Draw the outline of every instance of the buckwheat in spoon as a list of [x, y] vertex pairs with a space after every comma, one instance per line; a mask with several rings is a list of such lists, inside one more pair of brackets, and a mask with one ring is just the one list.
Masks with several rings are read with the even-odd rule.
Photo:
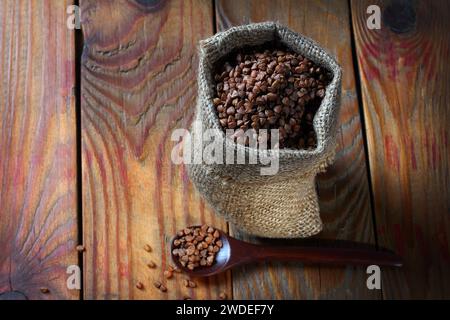
[[376, 250], [362, 247], [368, 245], [354, 243], [350, 246], [342, 247], [285, 246], [271, 245], [256, 245], [238, 240], [215, 228], [204, 225], [189, 227], [179, 231], [173, 240], [171, 246], [172, 259], [177, 266], [189, 275], [201, 277], [214, 275], [236, 266], [259, 261], [298, 261], [307, 264], [319, 264], [340, 266], [345, 265], [373, 265], [393, 267], [402, 267], [402, 259], [393, 252], [385, 249]]

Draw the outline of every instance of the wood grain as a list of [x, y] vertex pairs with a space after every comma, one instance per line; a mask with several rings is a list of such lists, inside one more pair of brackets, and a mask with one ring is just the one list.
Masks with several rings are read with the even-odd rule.
[[[450, 41], [448, 34], [450, 5], [448, 1], [415, 2], [397, 1], [352, 1], [352, 13], [358, 59], [361, 77], [365, 120], [367, 129], [368, 145], [378, 232], [380, 244], [394, 249], [405, 258], [405, 267], [395, 272], [383, 271], [383, 298], [450, 298], [450, 214], [450, 203], [449, 134], [448, 125], [450, 118], [448, 103], [450, 96], [450, 68], [448, 64]], [[366, 7], [371, 4], [379, 5], [384, 15], [381, 30], [369, 30], [366, 26]]]
[[[321, 215], [325, 225], [324, 231], [320, 234], [320, 238], [354, 240], [371, 243], [375, 241], [371, 216], [369, 188], [363, 141], [352, 60], [350, 22], [348, 3], [343, 1], [217, 1], [216, 13], [218, 30], [223, 30], [233, 25], [271, 20], [284, 24], [292, 29], [316, 40], [336, 56], [344, 71], [341, 114], [339, 119], [338, 146], [336, 161], [325, 174], [320, 175], [317, 182], [320, 201]], [[270, 299], [379, 298], [381, 293], [369, 291], [366, 287], [366, 274], [363, 268], [345, 268], [303, 267], [298, 264], [269, 263], [258, 267], [245, 267], [233, 273], [234, 294], [236, 298], [249, 299]]]
[[[76, 143], [75, 98], [74, 94], [75, 66], [74, 33], [66, 27], [66, 8], [72, 1], [17, 1], [7, 0], [0, 3], [0, 73], [2, 77], [0, 81], [0, 225], [0, 299], [77, 299], [80, 291], [69, 291], [66, 286], [66, 267], [78, 264], [76, 248], [77, 240]], [[50, 289], [48, 294], [44, 294], [39, 290], [43, 287]]]
[[[105, 1], [81, 0], [85, 43], [82, 65], [82, 151], [84, 243], [87, 249], [84, 262], [85, 299], [180, 299], [187, 295], [194, 299], [216, 299], [223, 290], [231, 297], [231, 281], [229, 273], [197, 282], [196, 290], [182, 287], [183, 276], [176, 274], [175, 279], [163, 281], [163, 272], [171, 262], [169, 249], [170, 239], [175, 231], [186, 226], [206, 222], [226, 230], [226, 225], [215, 217], [195, 192], [187, 177], [185, 167], [173, 165], [170, 156], [175, 143], [170, 140], [173, 129], [188, 127], [192, 119], [196, 97], [197, 43], [212, 34], [212, 9], [210, 1]], [[168, 293], [162, 293], [151, 285], [155, 279], [167, 283]], [[151, 260], [157, 264], [157, 269], [150, 269], [145, 265]], [[143, 291], [135, 288], [138, 281], [144, 283]], [[149, 253], [143, 250], [147, 243], [154, 249]]]

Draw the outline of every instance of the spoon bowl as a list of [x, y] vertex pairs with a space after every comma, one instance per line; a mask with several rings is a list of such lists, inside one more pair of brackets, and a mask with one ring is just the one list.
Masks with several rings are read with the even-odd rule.
[[[176, 236], [172, 239], [171, 244], [171, 253], [172, 259], [174, 263], [179, 269], [192, 276], [196, 276], [201, 277], [210, 276], [224, 271], [229, 268], [228, 263], [231, 257], [231, 253], [230, 238], [227, 234], [220, 230], [216, 228], [220, 235], [219, 239], [222, 241], [222, 248], [216, 253], [214, 264], [208, 267], [199, 267], [191, 270], [181, 265], [181, 264], [177, 257], [172, 253], [175, 248], [174, 241], [177, 237]], [[195, 228], [200, 226], [192, 226], [188, 228]]]
[[[217, 252], [213, 265], [208, 267], [198, 267], [192, 270], [182, 266], [177, 257], [173, 255], [175, 236], [171, 242], [171, 252], [172, 260], [178, 268], [187, 274], [194, 277], [203, 277], [215, 275], [235, 266], [249, 263], [255, 261], [296, 261], [308, 264], [319, 264], [339, 266], [352, 265], [373, 265], [393, 267], [400, 267], [403, 265], [402, 258], [391, 251], [386, 249], [381, 249], [367, 248], [366, 244], [354, 242], [347, 242], [345, 247], [294, 246], [264, 245], [257, 245], [235, 239], [217, 228], [220, 234], [220, 239], [222, 242], [222, 248]], [[199, 226], [193, 226], [188, 228], [194, 228]]]

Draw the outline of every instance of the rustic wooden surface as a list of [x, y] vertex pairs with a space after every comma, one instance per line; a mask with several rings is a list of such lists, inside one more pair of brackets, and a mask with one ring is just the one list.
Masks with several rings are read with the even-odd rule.
[[[217, 29], [223, 30], [232, 26], [251, 22], [278, 21], [296, 31], [316, 40], [336, 56], [344, 71], [342, 97], [342, 109], [339, 120], [340, 126], [338, 134], [338, 149], [335, 164], [328, 169], [327, 173], [320, 175], [317, 182], [320, 201], [321, 215], [325, 224], [325, 229], [319, 236], [320, 238], [354, 240], [370, 243], [374, 242], [374, 236], [371, 215], [369, 188], [360, 120], [352, 59], [348, 1], [253, 1], [223, 0], [216, 2]], [[233, 272], [233, 287], [235, 297], [245, 299], [260, 299], [269, 298], [278, 299], [335, 298], [339, 299], [352, 298], [379, 298], [381, 294], [367, 289], [365, 268], [342, 268], [304, 267], [300, 264], [291, 264], [272, 263], [255, 267], [244, 267]]]
[[[181, 299], [187, 295], [194, 299], [216, 299], [223, 290], [231, 297], [231, 277], [226, 274], [197, 282], [197, 289], [184, 288], [181, 280], [185, 277], [177, 274], [175, 279], [164, 281], [163, 272], [171, 262], [169, 249], [170, 239], [176, 231], [187, 226], [206, 222], [226, 230], [226, 225], [217, 219], [194, 192], [183, 167], [173, 165], [170, 156], [175, 143], [170, 140], [172, 131], [177, 128], [187, 128], [192, 119], [196, 95], [197, 42], [212, 34], [212, 1], [125, 1], [103, 2], [83, 0], [81, 4], [84, 25], [85, 49], [82, 62], [82, 91], [81, 95], [82, 121], [83, 217], [84, 242], [86, 249], [84, 264], [85, 298], [90, 299], [118, 298], [123, 299]], [[163, 293], [153, 287], [153, 280], [162, 280], [169, 292]], [[150, 270], [146, 264], [152, 260], [158, 267]], [[144, 290], [136, 289], [136, 282], [143, 282]], [[143, 249], [147, 243], [154, 249], [149, 253]]]
[[[81, 292], [66, 289], [66, 267], [77, 263], [77, 232], [82, 232], [85, 248], [83, 264], [84, 299], [213, 299], [223, 292], [236, 299], [346, 299], [450, 298], [450, 223], [448, 141], [450, 74], [447, 61], [450, 54], [448, 37], [450, 4], [446, 1], [360, 0], [319, 1], [155, 0], [81, 1], [85, 45], [81, 65], [81, 129], [81, 163], [77, 163], [76, 114], [75, 33], [66, 28], [66, 8], [73, 1], [49, 0], [37, 1], [5, 0], [0, 3], [0, 164], [0, 299], [77, 299]], [[325, 229], [317, 238], [353, 240], [379, 244], [395, 250], [406, 258], [402, 270], [382, 270], [383, 290], [368, 291], [366, 287], [367, 276], [363, 268], [304, 267], [300, 264], [269, 263], [244, 267], [220, 276], [197, 282], [198, 288], [189, 290], [180, 284], [184, 276], [176, 274], [175, 279], [163, 280], [163, 272], [170, 263], [168, 247], [171, 235], [183, 226], [206, 222], [227, 230], [227, 224], [214, 215], [190, 184], [184, 167], [173, 165], [170, 156], [174, 143], [169, 140], [173, 129], [188, 127], [192, 119], [196, 95], [197, 41], [233, 25], [268, 20], [276, 20], [316, 40], [336, 56], [344, 71], [337, 162], [316, 180]], [[366, 26], [367, 6], [378, 4], [384, 17], [381, 30], [369, 30]], [[162, 280], [169, 287], [166, 294], [151, 286], [154, 280]], [[77, 195], [77, 167], [81, 176], [81, 194]], [[231, 234], [253, 241], [262, 241], [246, 237], [231, 229]], [[149, 260], [158, 264], [154, 270], [147, 267]], [[144, 250], [145, 244], [152, 246], [152, 253]], [[47, 295], [40, 291], [42, 287], [50, 288]], [[77, 212], [77, 198], [82, 209]], [[141, 281], [144, 289], [135, 287]]]
[[[74, 35], [66, 26], [65, 9], [72, 1], [17, 1], [8, 0], [0, 2], [0, 73], [2, 77], [0, 81], [0, 255], [0, 299], [78, 299], [80, 291], [69, 291], [66, 286], [66, 268], [70, 265], [76, 265], [78, 260], [75, 248], [77, 243], [76, 160], [76, 133], [74, 88], [75, 84]], [[43, 294], [40, 289], [49, 288], [49, 293]]]
[[[450, 214], [449, 128], [450, 114], [448, 106], [450, 95], [450, 68], [448, 63], [450, 40], [448, 33], [450, 29], [450, 3], [446, 1], [424, 1], [410, 2], [369, 0], [365, 1], [352, 1], [352, 12], [363, 97], [364, 115], [367, 127], [368, 150], [373, 185], [374, 205], [380, 244], [394, 249], [405, 258], [405, 267], [399, 270], [383, 272], [383, 297], [387, 299], [396, 298], [450, 298], [450, 292]], [[379, 4], [384, 16], [381, 30], [370, 30], [366, 28], [365, 11], [369, 4]]]

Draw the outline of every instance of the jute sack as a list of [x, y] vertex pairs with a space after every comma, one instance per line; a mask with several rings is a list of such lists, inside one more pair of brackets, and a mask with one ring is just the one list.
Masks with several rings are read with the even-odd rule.
[[[333, 57], [313, 41], [277, 23], [266, 22], [235, 27], [200, 42], [198, 82], [198, 97], [196, 109], [196, 117], [191, 132], [194, 141], [198, 141], [206, 129], [216, 129], [218, 141], [223, 141], [222, 163], [211, 163], [204, 154], [205, 145], [193, 144], [193, 156], [203, 155], [203, 161], [199, 163], [195, 161], [187, 165], [189, 176], [201, 194], [218, 214], [244, 232], [261, 237], [282, 238], [308, 237], [321, 231], [322, 227], [315, 184], [315, 177], [318, 172], [322, 171], [332, 162], [335, 152], [335, 143], [336, 125], [340, 103], [341, 69]], [[314, 118], [313, 123], [317, 138], [317, 148], [313, 150], [295, 150], [289, 149], [269, 150], [267, 156], [277, 157], [279, 165], [278, 173], [274, 175], [261, 175], [261, 164], [226, 164], [226, 153], [231, 152], [242, 152], [248, 157], [253, 156], [262, 157], [261, 150], [237, 144], [226, 136], [221, 127], [212, 102], [214, 96], [215, 84], [213, 77], [215, 63], [236, 48], [260, 45], [274, 40], [279, 41], [292, 50], [306, 57], [330, 71], [334, 77], [327, 87], [325, 96]]]

